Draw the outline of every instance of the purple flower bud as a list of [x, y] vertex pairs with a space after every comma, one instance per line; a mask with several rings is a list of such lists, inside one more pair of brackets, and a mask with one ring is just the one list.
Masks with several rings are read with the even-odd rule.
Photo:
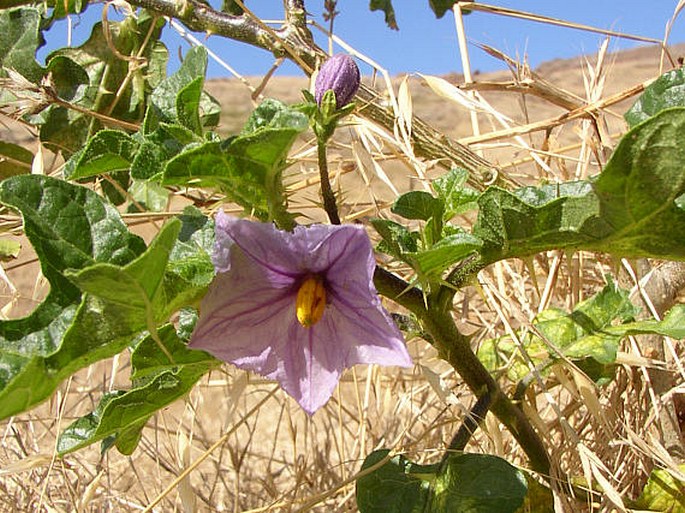
[[320, 107], [325, 92], [329, 90], [333, 90], [336, 97], [336, 108], [341, 108], [350, 102], [358, 90], [360, 83], [360, 71], [352, 57], [346, 54], [336, 54], [323, 63], [315, 81], [315, 98]]

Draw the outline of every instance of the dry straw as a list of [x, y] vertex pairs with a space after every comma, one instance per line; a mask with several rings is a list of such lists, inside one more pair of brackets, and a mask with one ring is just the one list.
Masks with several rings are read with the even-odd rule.
[[[145, 427], [139, 449], [129, 458], [93, 447], [57, 460], [53, 455], [59, 429], [94, 408], [103, 391], [127, 385], [130, 367], [125, 355], [78, 373], [46, 404], [0, 424], [0, 511], [135, 511], [330, 512], [354, 510], [354, 483], [365, 455], [383, 446], [422, 462], [434, 462], [461, 424], [474, 398], [459, 378], [425, 341], [413, 340], [408, 344], [417, 364], [415, 371], [363, 367], [347, 373], [331, 403], [310, 419], [272, 385], [228, 366], [203, 379], [184, 401], [157, 414]], [[616, 116], [672, 61], [666, 45], [673, 23], [685, 4], [680, 1], [661, 41], [480, 3], [468, 3], [475, 16], [507, 16], [512, 24], [533, 21], [566, 30], [590, 31], [606, 38], [595, 56], [564, 62], [540, 72], [494, 48], [479, 46], [499, 58], [510, 71], [476, 76], [468, 64], [468, 22], [456, 4], [453, 13], [464, 78], [417, 76], [393, 78], [372, 59], [328, 32], [331, 44], [358, 57], [381, 80], [371, 85], [382, 91], [397, 120], [394, 131], [381, 128], [358, 113], [338, 133], [328, 152], [344, 219], [364, 222], [370, 216], [390, 217], [388, 206], [400, 191], [429, 188], [429, 179], [443, 173], [442, 162], [417, 158], [410, 139], [418, 115], [465, 144], [472, 145], [512, 183], [565, 180], [599, 173], [626, 125]], [[682, 479], [666, 432], [678, 425], [672, 400], [682, 392], [685, 378], [678, 341], [657, 342], [648, 355], [635, 340], [629, 340], [618, 355], [623, 363], [614, 382], [600, 390], [570, 362], [562, 359], [544, 383], [521, 339], [522, 330], [534, 331], [533, 316], [551, 306], [568, 309], [603, 288], [609, 273], [647, 303], [646, 315], [658, 318], [665, 310], [648, 291], [659, 270], [636, 271], [627, 261], [625, 271], [603, 255], [550, 252], [524, 262], [503, 261], [482, 272], [478, 284], [457, 294], [455, 311], [463, 330], [474, 334], [473, 343], [509, 333], [535, 377], [521, 404], [550, 448], [553, 461], [556, 506], [559, 511], [627, 511], [624, 498], [636, 496], [653, 466], [665, 468]], [[2, 265], [6, 299], [3, 315], [18, 316], [33, 308], [46, 291], [27, 243], [21, 261]], [[314, 219], [320, 219], [317, 173], [312, 140], [305, 140], [293, 155], [287, 178], [292, 208]], [[524, 454], [494, 417], [489, 416], [466, 450], [496, 454], [525, 467]], [[237, 79], [225, 101], [233, 95], [248, 103], [263, 94], [296, 101], [292, 79], [266, 77], [257, 88], [227, 62], [219, 61]], [[165, 213], [126, 215], [126, 222], [149, 238], [157, 229], [153, 222], [177, 213], [190, 198], [211, 213], [217, 199], [200, 191], [181, 191]], [[569, 474], [598, 485], [584, 503], [570, 498], [563, 482]], [[607, 53], [616, 37], [652, 44], [652, 50], [637, 50], [628, 57]], [[40, 172], [57, 176], [62, 169], [46, 155]], [[654, 374], [663, 369], [673, 370], [674, 383], [664, 386]], [[5, 228], [19, 231], [20, 219], [9, 215], [0, 220]], [[226, 84], [209, 83], [210, 90], [221, 91]], [[474, 220], [466, 216], [455, 221], [467, 226]], [[401, 265], [389, 263], [395, 272], [406, 272]], [[555, 345], [548, 340], [546, 350], [555, 355]], [[646, 64], [637, 70], [630, 61]]]

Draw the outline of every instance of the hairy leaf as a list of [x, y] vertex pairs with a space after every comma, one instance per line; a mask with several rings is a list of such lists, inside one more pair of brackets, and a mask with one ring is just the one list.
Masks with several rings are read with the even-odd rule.
[[522, 505], [528, 489], [526, 478], [522, 472], [504, 460], [495, 456], [480, 454], [460, 454], [449, 456], [443, 471], [439, 473], [433, 486], [434, 492], [429, 511], [433, 513], [513, 513]]
[[115, 171], [129, 169], [131, 164], [137, 153], [138, 145], [134, 139], [124, 132], [115, 130], [101, 130], [93, 137], [88, 140], [86, 146], [72, 157], [65, 166], [65, 178], [75, 180], [108, 173]]
[[23, 218], [25, 231], [40, 260], [42, 272], [50, 283], [52, 289], [72, 298], [76, 298], [81, 294], [64, 275], [65, 269], [82, 269], [97, 262], [107, 262], [117, 265], [126, 264], [142, 252], [145, 246], [141, 238], [130, 233], [115, 209], [103, 202], [98, 195], [86, 188], [72, 185], [61, 180], [38, 175], [25, 175], [11, 178], [0, 183], [0, 201], [20, 211]]
[[[159, 78], [156, 74], [166, 66], [167, 57], [166, 48], [158, 41], [164, 21], [159, 17], [152, 17], [144, 11], [137, 17], [127, 17], [120, 22], [110, 21], [108, 25], [109, 39], [105, 37], [101, 23], [95, 24], [88, 40], [79, 47], [59, 49], [48, 56], [48, 66], [56, 58], [66, 58], [84, 70], [88, 77], [88, 86], [74, 100], [78, 107], [99, 112], [108, 116], [130, 122], [140, 122], [143, 118], [149, 91]], [[63, 151], [67, 157], [82, 148], [89, 137], [102, 127], [102, 123], [95, 118], [75, 110], [53, 105], [43, 115], [40, 139], [52, 149]], [[129, 77], [129, 63], [113, 52], [112, 45], [119, 54], [137, 58], [139, 53], [148, 60], [148, 66], [135, 69]], [[73, 74], [74, 87], [78, 86], [82, 79], [78, 74]], [[64, 82], [61, 89], [66, 89], [68, 85]], [[70, 75], [64, 74], [65, 80]]]
[[[44, 71], [35, 59], [37, 49], [44, 43], [40, 32], [41, 16], [40, 11], [33, 7], [16, 7], [18, 8], [0, 10], [0, 67], [11, 68], [32, 82], [39, 83]], [[0, 69], [0, 76], [5, 75]]]
[[162, 283], [170, 254], [181, 228], [181, 221], [173, 220], [166, 224], [155, 238], [146, 252], [132, 262], [123, 267], [106, 263], [95, 264], [68, 276], [83, 291], [99, 297], [110, 303], [142, 312], [141, 318], [148, 319], [156, 325], [170, 313], [166, 311], [167, 301], [163, 294]]
[[204, 126], [216, 124], [218, 113], [220, 109], [216, 101], [203, 91], [208, 56], [205, 48], [197, 45], [188, 51], [178, 71], [161, 82], [152, 93], [151, 100], [160, 113], [162, 121], [179, 124], [196, 134], [201, 134]]
[[489, 188], [479, 198], [480, 211], [473, 233], [484, 241], [482, 254], [485, 264], [506, 258], [527, 256], [550, 249], [579, 249], [605, 252], [627, 257], [650, 257], [680, 260], [685, 258], [685, 213], [679, 200], [685, 193], [685, 175], [682, 171], [685, 161], [685, 109], [673, 108], [662, 112], [634, 128], [623, 137], [603, 171], [595, 180], [548, 185], [537, 188], [530, 187], [511, 192], [495, 187]]
[[[429, 499], [429, 484], [418, 477], [412, 476], [410, 471], [414, 465], [402, 455], [398, 455], [371, 473], [359, 478], [356, 483], [356, 493], [357, 507], [361, 513], [419, 513], [424, 511]], [[388, 456], [390, 450], [377, 450], [367, 456], [361, 469], [363, 471], [379, 463]], [[435, 471], [431, 466], [431, 471]]]
[[[513, 513], [522, 505], [528, 489], [526, 478], [523, 473], [502, 459], [494, 456], [477, 454], [455, 454], [449, 456], [443, 465], [416, 465], [400, 455], [392, 458], [379, 468], [357, 480], [356, 492], [358, 509], [362, 513]], [[362, 467], [362, 471], [379, 463], [390, 454], [388, 450], [378, 450], [368, 455]]]
[[82, 269], [101, 261], [123, 266], [135, 258], [146, 248], [139, 237], [129, 233], [117, 212], [92, 191], [52, 178], [36, 175], [27, 175], [8, 179], [0, 184], [0, 201], [17, 209], [23, 214], [25, 232], [39, 257], [43, 272], [51, 286], [50, 294], [32, 314], [25, 318], [0, 322], [0, 419], [27, 409], [48, 397], [62, 380], [77, 369], [121, 350], [127, 341], [124, 335], [141, 330], [140, 326], [132, 328], [129, 318], [92, 298], [81, 299], [81, 293], [65, 276], [67, 269]]
[[268, 100], [255, 110], [240, 135], [222, 142], [210, 141], [200, 145], [190, 147], [168, 162], [164, 171], [164, 184], [170, 184], [218, 187], [230, 198], [264, 220], [287, 216], [281, 173], [285, 167], [288, 152], [300, 133], [307, 129], [308, 124], [305, 116], [299, 112], [273, 100]]
[[661, 76], [646, 88], [630, 109], [623, 115], [631, 128], [662, 111], [671, 107], [685, 107], [685, 72], [681, 67], [667, 72]]
[[433, 181], [432, 186], [438, 197], [443, 202], [444, 208], [444, 220], [447, 221], [456, 215], [477, 208], [477, 201], [479, 194], [475, 191], [467, 186], [468, 172], [461, 168], [452, 168], [449, 172]]
[[[596, 295], [578, 304], [572, 312], [566, 313], [559, 309], [548, 309], [539, 314], [533, 324], [539, 332], [567, 357], [571, 359], [595, 381], [602, 384], [613, 377], [613, 367], [620, 341], [628, 335], [655, 334], [677, 338], [685, 338], [685, 305], [676, 305], [659, 321], [654, 320], [638, 321], [632, 320], [639, 310], [628, 300], [628, 292], [620, 289], [611, 283]], [[479, 347], [478, 356], [489, 370], [494, 371], [506, 361], [510, 379], [516, 382], [528, 373], [528, 366], [517, 354], [517, 347], [509, 337], [484, 341]], [[529, 333], [520, 338], [536, 364], [552, 363], [558, 356], [537, 336]]]
[[399, 196], [392, 205], [391, 211], [395, 214], [410, 220], [422, 220], [427, 221], [432, 218], [437, 217], [441, 219], [443, 213], [444, 205], [442, 201], [434, 197], [429, 193], [425, 191], [410, 191]]
[[427, 249], [409, 256], [416, 262], [418, 272], [428, 276], [436, 276], [456, 263], [460, 261], [480, 248], [483, 243], [479, 239], [465, 232], [461, 232], [443, 238], [438, 242]]
[[[125, 454], [130, 454], [135, 448], [140, 437], [140, 432], [146, 422], [156, 411], [167, 406], [186, 394], [205, 373], [221, 363], [205, 352], [188, 349], [184, 343], [178, 339], [173, 326], [168, 325], [157, 331], [158, 341], [149, 336], [142, 340], [133, 352], [132, 357], [135, 384], [133, 389], [106, 394], [93, 412], [76, 420], [61, 433], [57, 445], [57, 451], [61, 454], [65, 454], [109, 437], [113, 437], [118, 449]], [[159, 343], [164, 346], [166, 353], [160, 350]], [[146, 379], [140, 378], [144, 371]]]

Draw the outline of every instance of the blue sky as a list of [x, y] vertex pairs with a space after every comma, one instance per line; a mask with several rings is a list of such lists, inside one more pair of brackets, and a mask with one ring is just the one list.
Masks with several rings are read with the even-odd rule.
[[[359, 51], [373, 58], [393, 74], [417, 72], [435, 74], [461, 71], [456, 40], [454, 18], [450, 12], [438, 21], [428, 6], [428, 0], [393, 0], [400, 31], [392, 31], [385, 25], [382, 11], [370, 12], [368, 0], [338, 0], [340, 14], [335, 21], [335, 33]], [[464, 18], [469, 41], [491, 45], [513, 56], [526, 55], [533, 66], [555, 58], [567, 58], [596, 51], [603, 37], [581, 31], [556, 27], [479, 12], [475, 12]], [[677, 4], [677, 0], [655, 0], [648, 2], [633, 0], [489, 0], [489, 4], [518, 9], [598, 27], [661, 39], [666, 25]], [[214, 36], [208, 39], [198, 35], [207, 45], [241, 74], [251, 76], [264, 74], [273, 63], [273, 57], [261, 50]], [[248, 0], [246, 5], [265, 18], [272, 19], [282, 18], [282, 0]], [[74, 36], [75, 46], [86, 38], [93, 21], [99, 19], [98, 6], [93, 6], [77, 21]], [[177, 66], [179, 49], [183, 52], [189, 47], [171, 27], [166, 27], [164, 38], [171, 55], [170, 68]], [[471, 45], [470, 53], [473, 70], [487, 71], [503, 68], [502, 64]], [[45, 56], [48, 50], [66, 44], [66, 24], [62, 23], [50, 36], [47, 47], [39, 55]], [[676, 43], [685, 41], [685, 18], [676, 22], [669, 42]], [[310, 1], [305, 2], [313, 19], [323, 24], [321, 13], [323, 0]], [[613, 38], [610, 50], [629, 48], [639, 43]], [[228, 76], [228, 72], [216, 64], [209, 64], [208, 77]], [[301, 72], [293, 65], [284, 65], [278, 73], [298, 76]], [[325, 45], [325, 39], [319, 38], [320, 44]]]

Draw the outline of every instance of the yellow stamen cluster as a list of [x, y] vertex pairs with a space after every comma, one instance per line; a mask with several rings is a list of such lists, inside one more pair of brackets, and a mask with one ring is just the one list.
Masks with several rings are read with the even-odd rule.
[[306, 278], [301, 284], [297, 293], [296, 306], [296, 312], [297, 318], [301, 325], [308, 328], [320, 321], [323, 315], [326, 305], [326, 292], [323, 280], [320, 276], [312, 275]]

